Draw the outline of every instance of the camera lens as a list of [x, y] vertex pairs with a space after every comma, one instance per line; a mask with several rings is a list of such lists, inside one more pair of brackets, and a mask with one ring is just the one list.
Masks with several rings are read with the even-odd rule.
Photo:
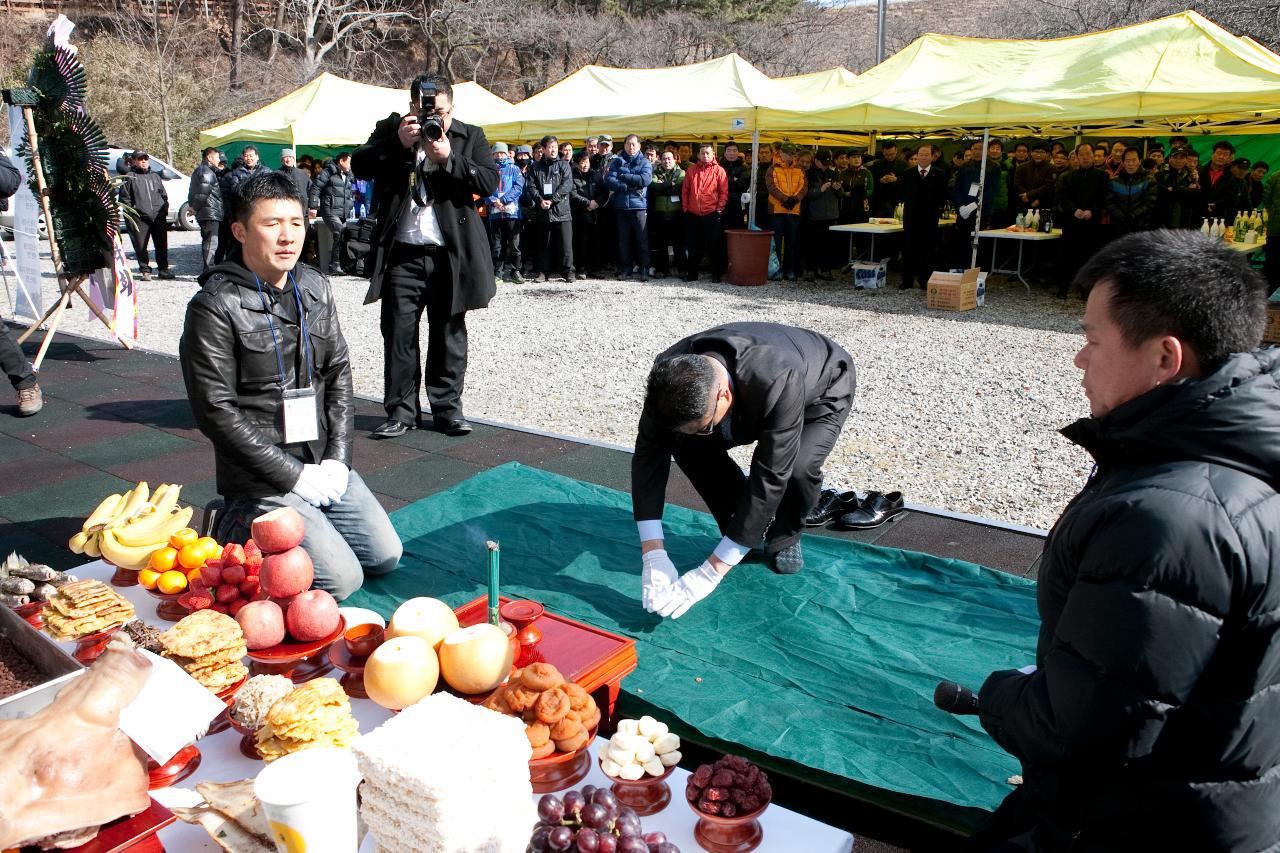
[[422, 136], [431, 141], [436, 141], [442, 138], [444, 131], [442, 125], [438, 119], [433, 118], [429, 118], [424, 123], [421, 130]]

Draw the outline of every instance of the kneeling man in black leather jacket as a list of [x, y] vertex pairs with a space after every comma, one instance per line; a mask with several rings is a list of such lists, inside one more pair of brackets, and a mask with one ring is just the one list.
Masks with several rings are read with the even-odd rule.
[[342, 600], [361, 587], [365, 574], [385, 574], [397, 566], [403, 547], [386, 514], [350, 463], [353, 430], [352, 372], [328, 280], [312, 268], [297, 264], [305, 232], [305, 209], [290, 178], [269, 172], [249, 178], [239, 189], [233, 204], [231, 230], [238, 244], [226, 261], [207, 270], [200, 278], [202, 288], [189, 303], [179, 350], [187, 392], [198, 427], [214, 443], [218, 491], [228, 504], [213, 533], [221, 541], [245, 541], [253, 517], [277, 507], [293, 506], [307, 521], [303, 545], [314, 562], [315, 585]]

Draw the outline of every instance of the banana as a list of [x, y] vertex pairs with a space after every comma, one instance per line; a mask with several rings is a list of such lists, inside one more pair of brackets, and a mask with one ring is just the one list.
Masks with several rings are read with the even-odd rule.
[[151, 502], [155, 505], [158, 512], [165, 513], [175, 508], [182, 488], [181, 484], [164, 484], [157, 490], [159, 494], [151, 495]]
[[71, 537], [68, 546], [74, 554], [84, 554], [85, 545], [89, 538], [89, 534], [84, 531], [80, 531]]
[[100, 545], [100, 534], [95, 532], [90, 534], [84, 545], [84, 555], [93, 558], [98, 558], [102, 556]]
[[121, 512], [116, 515], [115, 521], [121, 521], [129, 519], [139, 512], [147, 501], [149, 496], [149, 491], [148, 484], [142, 480], [130, 494], [128, 500], [123, 506]]
[[137, 571], [147, 567], [151, 554], [161, 546], [154, 541], [141, 546], [128, 546], [120, 542], [117, 537], [117, 530], [110, 528], [106, 528], [100, 534], [100, 544], [102, 557], [120, 568]]
[[122, 505], [123, 496], [118, 493], [107, 496], [95, 509], [86, 520], [82, 527], [82, 531], [87, 531], [95, 525], [104, 523], [113, 518], [115, 513]]
[[189, 524], [194, 511], [192, 506], [167, 512], [154, 512], [145, 518], [135, 519], [121, 526], [111, 529], [116, 541], [127, 547], [150, 545], [154, 548], [164, 547], [173, 533]]

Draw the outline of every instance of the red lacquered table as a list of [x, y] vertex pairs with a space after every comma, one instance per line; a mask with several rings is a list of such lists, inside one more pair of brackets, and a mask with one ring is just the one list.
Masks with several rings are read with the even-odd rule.
[[[538, 662], [548, 662], [555, 666], [567, 680], [574, 682], [593, 695], [601, 709], [604, 721], [613, 721], [622, 678], [637, 668], [635, 641], [549, 612], [545, 612], [532, 623], [541, 632], [541, 640], [533, 647], [522, 647], [517, 666]], [[488, 617], [487, 596], [482, 596], [454, 610], [461, 626], [465, 627], [486, 621]], [[500, 606], [511, 600], [500, 596]]]

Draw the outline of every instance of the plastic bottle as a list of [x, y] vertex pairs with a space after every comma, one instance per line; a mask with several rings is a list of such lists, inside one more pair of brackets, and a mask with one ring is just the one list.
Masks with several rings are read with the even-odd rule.
[[1030, 230], [1034, 231], [1038, 231], [1039, 227], [1039, 211], [1035, 209], [1029, 210], [1027, 225]]
[[1015, 225], [1019, 230], [1024, 230], [1027, 226], [1026, 217], [1023, 213], [1019, 213], [1016, 218]]
[[1210, 223], [1208, 218], [1204, 218], [1200, 230], [1201, 234], [1207, 237], [1211, 236], [1211, 228]]

